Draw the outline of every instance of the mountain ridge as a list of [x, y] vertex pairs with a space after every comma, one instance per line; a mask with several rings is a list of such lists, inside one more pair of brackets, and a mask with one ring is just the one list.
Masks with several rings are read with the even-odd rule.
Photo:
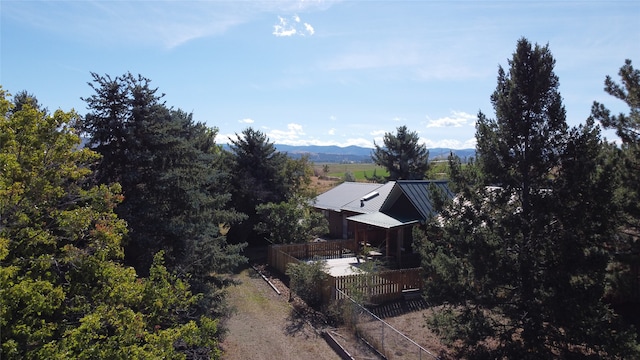
[[[328, 146], [313, 145], [299, 146], [279, 144], [273, 144], [277, 151], [286, 153], [293, 158], [298, 158], [307, 155], [311, 161], [320, 162], [372, 162], [371, 158], [372, 148], [367, 148], [353, 145], [344, 147], [334, 145]], [[446, 160], [451, 152], [465, 160], [471, 157], [475, 157], [475, 149], [430, 148], [429, 151], [429, 160]]]

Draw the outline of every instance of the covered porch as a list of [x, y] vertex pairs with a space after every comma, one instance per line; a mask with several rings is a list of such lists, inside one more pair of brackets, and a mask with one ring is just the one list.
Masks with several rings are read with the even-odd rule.
[[412, 234], [412, 230], [413, 226], [419, 223], [419, 219], [404, 219], [380, 212], [375, 213], [363, 214], [352, 216], [346, 219], [353, 224], [354, 229], [355, 241], [358, 246], [359, 252], [361, 254], [364, 246], [368, 248], [367, 254], [363, 254], [373, 259], [379, 259], [388, 264], [394, 264], [396, 268], [401, 268], [418, 266], [415, 262], [418, 255], [413, 253]]

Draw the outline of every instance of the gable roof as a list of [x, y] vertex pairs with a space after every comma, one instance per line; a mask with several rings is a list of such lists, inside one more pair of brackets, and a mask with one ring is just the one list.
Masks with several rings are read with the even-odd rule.
[[452, 198], [453, 194], [448, 187], [446, 181], [420, 180], [399, 180], [393, 184], [393, 186], [391, 190], [381, 206], [379, 212], [365, 213], [349, 217], [346, 219], [353, 221], [388, 229], [396, 227], [409, 225], [424, 221], [435, 214], [435, 207], [431, 197], [431, 187], [441, 190], [445, 196]]
[[356, 182], [345, 182], [317, 196], [313, 205], [316, 208], [324, 210], [330, 210], [338, 212], [342, 211], [344, 206], [355, 201], [359, 201], [364, 196], [373, 192], [382, 186], [381, 184]]
[[453, 194], [449, 188], [446, 180], [398, 180], [394, 188], [387, 198], [381, 208], [382, 213], [391, 211], [394, 204], [404, 195], [419, 213], [422, 220], [425, 220], [436, 214], [435, 213], [434, 205], [431, 194], [431, 189], [434, 188], [442, 192], [447, 198], [453, 198]]
[[375, 184], [379, 186], [372, 191], [360, 197], [353, 200], [342, 207], [342, 211], [349, 211], [359, 213], [372, 213], [380, 211], [381, 208], [390, 193], [394, 187], [396, 181], [391, 181], [381, 185]]

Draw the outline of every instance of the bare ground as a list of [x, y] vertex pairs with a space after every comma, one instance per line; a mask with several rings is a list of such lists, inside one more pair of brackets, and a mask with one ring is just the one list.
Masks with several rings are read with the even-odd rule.
[[253, 270], [249, 268], [234, 276], [241, 284], [230, 288], [227, 300], [235, 307], [236, 312], [225, 324], [229, 333], [221, 345], [224, 352], [223, 359], [232, 360], [259, 359], [293, 359], [310, 358], [320, 360], [333, 360], [340, 359], [320, 335], [303, 317], [297, 316], [288, 300], [288, 292], [279, 295]]
[[[222, 344], [224, 353], [223, 358], [228, 360], [261, 359], [339, 359], [338, 355], [332, 350], [321, 335], [321, 331], [327, 331], [356, 359], [379, 359], [379, 356], [345, 327], [334, 328], [324, 315], [310, 308], [295, 296], [291, 299], [284, 279], [263, 264], [256, 264], [257, 268], [271, 281], [282, 294], [278, 295], [262, 277], [249, 267], [233, 277], [241, 283], [229, 289], [228, 301], [236, 308], [235, 314], [224, 323], [229, 332]], [[373, 311], [392, 326], [434, 354], [443, 359], [451, 358], [448, 350], [426, 326], [424, 315], [428, 311], [422, 303], [413, 301], [390, 304], [378, 308]], [[398, 345], [398, 349], [391, 348], [388, 355], [390, 359], [409, 359], [415, 357], [406, 355], [407, 346], [405, 342]], [[431, 357], [423, 355], [415, 358], [427, 359]], [[404, 352], [406, 356], [396, 356]]]

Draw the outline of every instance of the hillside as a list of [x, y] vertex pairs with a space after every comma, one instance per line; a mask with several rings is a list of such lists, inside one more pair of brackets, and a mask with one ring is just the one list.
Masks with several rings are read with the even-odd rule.
[[[304, 155], [308, 155], [310, 160], [314, 162], [340, 163], [361, 162], [371, 162], [371, 155], [372, 149], [363, 147], [353, 146], [342, 147], [336, 146], [293, 146], [289, 145], [275, 144], [276, 149], [281, 152], [285, 152], [290, 156], [294, 158], [300, 157]], [[450, 153], [452, 152], [464, 160], [475, 156], [475, 149], [460, 149], [438, 148], [429, 149], [430, 160], [447, 159]]]

